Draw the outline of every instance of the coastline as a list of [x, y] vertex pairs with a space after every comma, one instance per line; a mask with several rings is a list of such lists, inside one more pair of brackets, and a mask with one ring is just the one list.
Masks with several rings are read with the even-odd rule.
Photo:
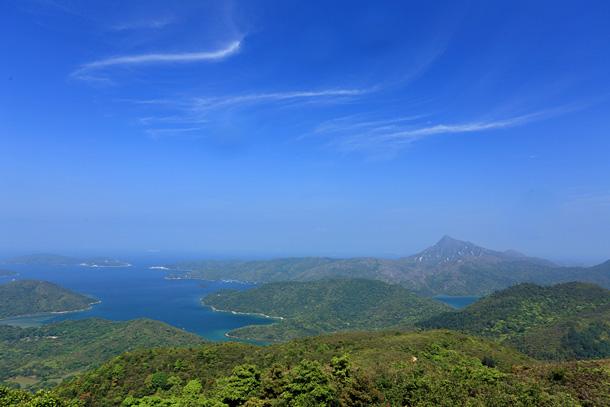
[[254, 281], [241, 280], [229, 279], [212, 279], [200, 277], [195, 277], [191, 275], [189, 271], [181, 271], [175, 272], [176, 270], [168, 268], [161, 268], [165, 266], [158, 267], [154, 266], [153, 267], [149, 267], [149, 269], [154, 270], [159, 270], [168, 272], [163, 278], [166, 280], [191, 280], [213, 282], [231, 283], [235, 284], [248, 285], [256, 285], [261, 283]]
[[233, 331], [228, 331], [223, 335], [226, 337], [231, 339], [246, 340], [248, 339], [246, 338], [242, 338], [238, 336], [232, 335], [229, 333]]
[[92, 309], [94, 304], [95, 305], [99, 304], [103, 301], [99, 300], [89, 304], [87, 307], [79, 309], [74, 310], [54, 311], [40, 312], [36, 313], [16, 315], [3, 318], [0, 318], [0, 325], [3, 321], [15, 319], [24, 318], [34, 317], [50, 315], [57, 315], [87, 311]]
[[215, 282], [232, 283], [246, 285], [255, 285], [260, 283], [256, 281], [241, 280], [233, 279], [213, 279], [201, 277], [193, 276], [192, 274], [193, 270], [188, 270], [174, 269], [169, 267], [163, 266], [153, 266], [148, 269], [153, 269], [160, 270], [168, 272], [164, 278], [164, 279], [171, 280], [195, 280]]
[[225, 333], [224, 336], [229, 339], [237, 341], [242, 343], [246, 343], [253, 344], [259, 346], [268, 346], [278, 342], [279, 341], [268, 340], [264, 340], [242, 336], [232, 335], [231, 332], [233, 332], [237, 329], [235, 329]]
[[91, 268], [123, 268], [132, 267], [132, 264], [128, 263], [123, 264], [119, 265], [102, 265], [94, 264], [80, 263], [79, 266]]
[[235, 315], [250, 315], [257, 316], [269, 319], [283, 320], [285, 319], [284, 317], [276, 316], [272, 316], [261, 313], [251, 312], [243, 312], [228, 310], [224, 310], [218, 309], [211, 305], [202, 302], [202, 305], [209, 307], [212, 311], [216, 312], [231, 313]]

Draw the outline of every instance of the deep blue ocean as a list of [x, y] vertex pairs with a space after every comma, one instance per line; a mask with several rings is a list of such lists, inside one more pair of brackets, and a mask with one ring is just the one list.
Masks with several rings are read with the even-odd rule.
[[[239, 327], [255, 324], [267, 324], [274, 321], [260, 316], [216, 312], [201, 304], [201, 298], [210, 293], [225, 289], [244, 290], [255, 286], [249, 283], [195, 280], [168, 280], [164, 271], [149, 267], [171, 263], [177, 259], [148, 259], [130, 260], [132, 267], [106, 267], [94, 268], [78, 266], [9, 265], [1, 267], [20, 273], [15, 277], [0, 277], [0, 283], [9, 282], [12, 278], [45, 280], [55, 283], [72, 290], [95, 298], [102, 301], [85, 311], [60, 314], [47, 314], [1, 320], [0, 323], [24, 326], [34, 326], [64, 320], [71, 320], [95, 317], [118, 321], [140, 318], [147, 318], [159, 320], [214, 341], [228, 340], [224, 333]], [[477, 300], [479, 297], [465, 297], [437, 296], [435, 298], [455, 308], [462, 308]]]
[[220, 312], [216, 312], [201, 304], [200, 299], [207, 294], [224, 289], [242, 290], [250, 288], [254, 285], [234, 282], [191, 280], [167, 280], [163, 271], [148, 268], [160, 263], [134, 262], [131, 267], [117, 268], [94, 268], [75, 266], [8, 265], [1, 268], [18, 272], [19, 276], [8, 278], [0, 278], [0, 283], [9, 282], [12, 278], [46, 280], [86, 295], [99, 299], [101, 303], [93, 305], [91, 309], [86, 311], [61, 314], [50, 314], [10, 319], [1, 322], [24, 326], [33, 326], [58, 321], [98, 317], [117, 321], [144, 318], [159, 320], [200, 335], [207, 339], [217, 341], [229, 340], [224, 334], [228, 331], [246, 325], [271, 323], [272, 320], [261, 317]]

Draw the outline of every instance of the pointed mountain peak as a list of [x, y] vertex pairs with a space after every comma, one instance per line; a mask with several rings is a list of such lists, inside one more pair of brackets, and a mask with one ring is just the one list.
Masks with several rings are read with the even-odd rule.
[[447, 235], [445, 235], [433, 246], [426, 249], [420, 253], [411, 257], [417, 262], [422, 263], [438, 263], [436, 264], [445, 263], [460, 262], [469, 258], [477, 258], [487, 253], [487, 250], [467, 241], [458, 240]]
[[448, 235], [444, 235], [437, 243], [438, 244], [457, 243], [466, 243], [452, 237]]
[[432, 247], [445, 250], [459, 250], [460, 248], [475, 247], [477, 246], [469, 242], [459, 240], [447, 235], [445, 235]]
[[437, 243], [414, 255], [405, 258], [406, 261], [417, 266], [428, 267], [440, 267], [444, 268], [457, 267], [464, 264], [495, 264], [501, 262], [508, 261], [527, 262], [541, 266], [555, 266], [552, 262], [527, 256], [521, 253], [511, 250], [503, 252], [484, 248], [468, 241], [459, 240], [445, 234]]

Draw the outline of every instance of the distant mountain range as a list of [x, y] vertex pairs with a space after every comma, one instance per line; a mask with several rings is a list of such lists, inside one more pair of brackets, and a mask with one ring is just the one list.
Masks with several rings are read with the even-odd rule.
[[422, 295], [484, 295], [520, 283], [552, 284], [573, 281], [591, 282], [610, 289], [610, 261], [593, 267], [561, 267], [547, 260], [527, 256], [515, 251], [495, 251], [445, 236], [433, 246], [414, 255], [397, 259], [387, 259], [370, 257], [341, 259], [322, 257], [288, 258], [250, 261], [216, 261], [212, 260], [166, 265], [171, 277], [216, 280], [228, 279], [257, 282], [302, 281], [335, 278], [365, 278], [400, 284]]

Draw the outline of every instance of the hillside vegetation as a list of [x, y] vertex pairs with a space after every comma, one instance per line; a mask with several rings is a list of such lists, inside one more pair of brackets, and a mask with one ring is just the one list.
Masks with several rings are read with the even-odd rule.
[[129, 350], [145, 347], [196, 345], [204, 341], [198, 336], [184, 331], [161, 322], [143, 319], [125, 322], [115, 322], [99, 319], [86, 319], [75, 321], [65, 321], [36, 328], [23, 328], [0, 325], [0, 381], [7, 381], [32, 387], [44, 387], [60, 380], [67, 375], [96, 366], [112, 357]]
[[515, 351], [490, 341], [450, 331], [428, 331], [421, 333], [381, 332], [377, 333], [345, 333], [303, 339], [265, 347], [236, 343], [208, 344], [191, 348], [173, 348], [135, 351], [124, 354], [95, 369], [61, 385], [46, 397], [55, 397], [66, 402], [76, 400], [86, 406], [399, 406], [407, 405], [444, 406], [472, 405], [483, 406], [601, 406], [610, 404], [610, 364], [606, 361], [555, 364], [540, 364]]
[[32, 280], [18, 280], [0, 285], [0, 318], [4, 318], [23, 315], [48, 312], [57, 312], [81, 310], [87, 308], [96, 301], [95, 299], [79, 294], [49, 282]]
[[549, 287], [530, 284], [521, 284], [493, 294], [480, 300], [460, 311], [441, 314], [418, 324], [424, 328], [443, 328], [459, 330], [496, 339], [504, 343], [511, 344], [529, 355], [546, 359], [577, 359], [610, 357], [610, 291], [595, 285], [582, 283], [565, 283]]
[[257, 313], [284, 318], [275, 324], [244, 327], [229, 332], [233, 336], [264, 341], [278, 341], [344, 330], [375, 330], [391, 328], [412, 328], [416, 322], [450, 310], [448, 306], [435, 300], [420, 297], [400, 286], [387, 284], [379, 281], [359, 279], [339, 279], [308, 282], [294, 282], [270, 283], [245, 291], [227, 291], [211, 294], [203, 299], [204, 303], [216, 309], [249, 313]]
[[547, 260], [529, 257], [514, 251], [496, 251], [480, 247], [472, 243], [461, 241], [446, 236], [434, 245], [414, 255], [397, 259], [384, 259], [371, 257], [342, 259], [310, 257], [247, 261], [217, 261], [185, 262], [173, 265], [166, 265], [170, 270], [170, 276], [174, 277], [213, 280], [229, 279], [256, 282], [307, 281], [340, 278], [357, 278], [372, 279], [401, 285], [422, 295], [431, 296], [442, 294], [449, 295], [483, 295], [524, 282], [547, 284], [575, 281], [591, 282], [610, 289], [610, 261], [593, 267], [560, 267]]

